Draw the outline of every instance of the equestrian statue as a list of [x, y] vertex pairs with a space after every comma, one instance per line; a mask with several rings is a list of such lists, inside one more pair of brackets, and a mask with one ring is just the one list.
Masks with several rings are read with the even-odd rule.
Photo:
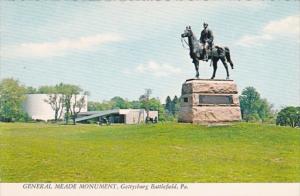
[[226, 70], [227, 75], [226, 79], [229, 79], [229, 73], [227, 63], [228, 62], [233, 70], [234, 66], [232, 60], [231, 62], [230, 52], [228, 47], [223, 47], [215, 45], [213, 43], [214, 38], [211, 30], [207, 28], [209, 24], [205, 23], [203, 25], [204, 29], [202, 30], [200, 39], [198, 40], [192, 31], [191, 26], [187, 26], [183, 34], [180, 35], [183, 40], [186, 36], [188, 39], [188, 44], [186, 41], [186, 43], [189, 47], [190, 52], [190, 56], [192, 59], [195, 66], [196, 74], [196, 78], [199, 78], [199, 62], [200, 60], [204, 61], [208, 61], [210, 58], [212, 65], [213, 63], [213, 74], [211, 78], [212, 79], [214, 79], [216, 74], [217, 66], [218, 61], [221, 60]]

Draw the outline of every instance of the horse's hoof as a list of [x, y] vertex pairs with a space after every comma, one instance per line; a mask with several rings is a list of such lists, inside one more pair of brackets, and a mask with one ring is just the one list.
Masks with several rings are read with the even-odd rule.
[[215, 78], [213, 77], [209, 78], [212, 80]]
[[226, 80], [229, 80], [231, 78], [227, 77], [226, 76]]

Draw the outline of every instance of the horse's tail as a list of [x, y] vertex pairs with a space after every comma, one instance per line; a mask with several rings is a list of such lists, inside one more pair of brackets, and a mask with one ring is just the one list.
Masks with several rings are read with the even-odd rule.
[[225, 51], [225, 55], [226, 59], [230, 64], [233, 69], [233, 63], [230, 56], [230, 51], [228, 47], [224, 47]]

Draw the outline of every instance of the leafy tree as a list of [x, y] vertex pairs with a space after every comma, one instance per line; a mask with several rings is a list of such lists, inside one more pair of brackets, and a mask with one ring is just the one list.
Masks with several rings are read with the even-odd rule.
[[180, 101], [176, 95], [175, 95], [172, 101], [171, 108], [172, 108], [171, 112], [172, 111], [173, 116], [176, 116], [178, 113], [180, 105]]
[[145, 109], [147, 108], [149, 111], [153, 111], [157, 110], [158, 111], [161, 106], [160, 100], [155, 98], [150, 98], [152, 99], [149, 99], [147, 103], [144, 105], [142, 105], [142, 108], [146, 108]]
[[38, 92], [39, 91], [35, 88], [30, 86], [26, 88], [26, 94], [37, 94]]
[[114, 109], [114, 103], [111, 101], [103, 101], [102, 103], [102, 107], [103, 109], [101, 110], [107, 110]]
[[137, 109], [141, 108], [141, 102], [137, 100], [130, 101], [126, 101], [128, 100], [122, 98], [120, 99], [118, 98], [119, 101], [115, 101], [117, 100], [114, 98], [109, 101], [98, 102], [90, 101], [88, 103], [88, 110], [91, 111], [97, 111], [115, 109], [126, 109], [130, 108]]
[[115, 102], [114, 102], [110, 100], [110, 101], [97, 102], [91, 101], [88, 102], [88, 111], [97, 111], [108, 110], [120, 108], [118, 107], [116, 108]]
[[46, 88], [41, 91], [43, 92], [47, 92], [48, 96], [48, 98], [44, 100], [45, 102], [49, 104], [54, 112], [54, 120], [56, 121], [61, 118], [62, 115], [64, 110], [65, 95], [64, 94], [64, 85], [65, 84], [61, 83], [53, 87], [51, 87], [47, 86]]
[[44, 101], [49, 104], [54, 112], [54, 120], [56, 121], [61, 118], [62, 114], [63, 114], [64, 106], [64, 95], [55, 93], [51, 94], [48, 94], [48, 99], [45, 99]]
[[263, 122], [269, 119], [274, 119], [274, 115], [272, 111], [273, 105], [268, 103], [269, 102], [265, 99], [261, 99], [260, 102], [260, 104], [257, 112], [259, 117], [262, 121]]
[[126, 109], [130, 108], [130, 102], [129, 104], [128, 100], [126, 100], [118, 96], [114, 97], [111, 99], [111, 101], [113, 105], [113, 109]]
[[56, 91], [56, 87], [54, 86], [41, 86], [40, 88], [39, 86], [38, 93], [43, 94], [50, 94]]
[[26, 88], [22, 85], [18, 81], [11, 78], [7, 79], [3, 79], [0, 83], [0, 120], [3, 121], [9, 122], [15, 120], [19, 120], [17, 119], [23, 118], [24, 114], [26, 116], [25, 111], [24, 113], [22, 105], [25, 98], [25, 96]]
[[[80, 104], [81, 102], [78, 104], [78, 102], [76, 102], [76, 99], [83, 90], [78, 86], [69, 84], [64, 84], [62, 88], [62, 91], [64, 95], [64, 104], [66, 113], [65, 114], [65, 120], [67, 125], [69, 121], [70, 116], [73, 120], [73, 124], [75, 124], [75, 120], [76, 116], [79, 112], [74, 109], [76, 109], [76, 105], [80, 106], [82, 107], [85, 105]], [[80, 97], [79, 99], [81, 99]], [[81, 108], [80, 109], [81, 111]]]
[[171, 96], [167, 96], [165, 106], [164, 104], [165, 114], [165, 120], [169, 121], [173, 121], [177, 119], [177, 115], [179, 111], [180, 105], [180, 99], [175, 95], [172, 101], [170, 97]]
[[152, 98], [150, 99], [146, 102], [142, 102], [141, 104], [141, 108], [143, 108], [147, 111], [148, 109], [148, 113], [149, 115], [149, 111], [158, 111], [158, 117], [159, 121], [165, 121], [167, 119], [167, 115], [165, 110], [161, 103], [160, 104], [160, 100], [157, 98]]
[[165, 109], [168, 114], [171, 114], [172, 112], [172, 101], [170, 97], [171, 96], [167, 96], [166, 100]]
[[81, 109], [86, 106], [85, 103], [85, 95], [89, 94], [86, 92], [85, 91], [83, 95], [79, 95], [79, 93], [75, 93], [72, 97], [74, 96], [73, 102], [71, 102], [70, 113], [71, 116], [72, 118], [74, 126], [76, 123], [75, 119], [77, 118], [78, 113], [80, 113]]
[[149, 99], [150, 101], [150, 96], [152, 93], [152, 89], [145, 89], [145, 93], [144, 94], [140, 96], [139, 100], [141, 103], [141, 108], [144, 108], [146, 111], [146, 119], [149, 119], [150, 102]]
[[65, 121], [67, 125], [69, 121], [70, 116], [72, 118], [73, 122], [73, 124], [75, 124], [75, 120], [78, 114], [85, 105], [85, 97], [88, 93], [86, 92], [82, 95], [83, 90], [78, 86], [76, 85], [66, 84], [60, 83], [60, 84], [53, 86], [42, 86], [38, 89], [39, 93], [43, 93], [48, 94], [48, 98], [44, 101], [51, 105], [51, 107], [54, 111], [55, 115], [54, 117], [55, 121], [56, 121], [61, 118], [62, 115], [64, 111], [65, 113]]
[[261, 99], [260, 95], [256, 90], [254, 87], [248, 87], [243, 90], [241, 95], [240, 98], [240, 103], [242, 115], [242, 117], [246, 122], [251, 121], [255, 121], [260, 120], [264, 121], [266, 119], [271, 117], [272, 116], [272, 112], [271, 111], [272, 105], [269, 104], [266, 99]]
[[129, 103], [131, 108], [136, 109], [137, 109], [141, 108], [141, 104], [140, 101], [132, 100], [134, 101], [132, 101]]
[[296, 126], [300, 127], [300, 107], [296, 107], [290, 106], [281, 110], [278, 114], [276, 119], [276, 123], [277, 125], [286, 126], [296, 127]]
[[169, 120], [168, 117], [169, 116], [165, 110], [165, 108], [161, 104], [159, 101], [159, 105], [157, 106], [159, 106], [157, 110], [158, 110], [158, 120], [160, 121], [164, 121]]
[[102, 108], [102, 104], [100, 102], [90, 101], [88, 103], [88, 111], [99, 111], [104, 110]]

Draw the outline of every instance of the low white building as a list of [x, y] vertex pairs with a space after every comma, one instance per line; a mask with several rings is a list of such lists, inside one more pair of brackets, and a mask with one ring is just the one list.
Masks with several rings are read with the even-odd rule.
[[[145, 109], [112, 109], [114, 110], [95, 111], [81, 112], [79, 113], [77, 119], [76, 117], [76, 122], [83, 122], [94, 119], [98, 121], [100, 121], [104, 118], [109, 120], [111, 124], [112, 123], [116, 123], [133, 124], [138, 124], [146, 122], [147, 113], [146, 113]], [[158, 120], [158, 111], [149, 111], [149, 117], [153, 122], [157, 122]]]
[[[46, 94], [27, 94], [23, 106], [25, 111], [32, 119], [37, 120], [45, 120], [43, 121], [53, 120], [55, 115], [55, 113], [53, 109], [51, 108], [50, 104], [45, 101], [46, 100], [48, 99], [48, 95]], [[86, 94], [81, 96], [85, 96], [85, 102], [84, 106], [81, 110], [81, 112], [86, 112], [87, 110], [87, 98]], [[75, 99], [71, 100], [74, 104], [74, 100]], [[62, 114], [66, 113], [63, 110]], [[60, 118], [63, 118], [63, 114], [62, 117]]]

